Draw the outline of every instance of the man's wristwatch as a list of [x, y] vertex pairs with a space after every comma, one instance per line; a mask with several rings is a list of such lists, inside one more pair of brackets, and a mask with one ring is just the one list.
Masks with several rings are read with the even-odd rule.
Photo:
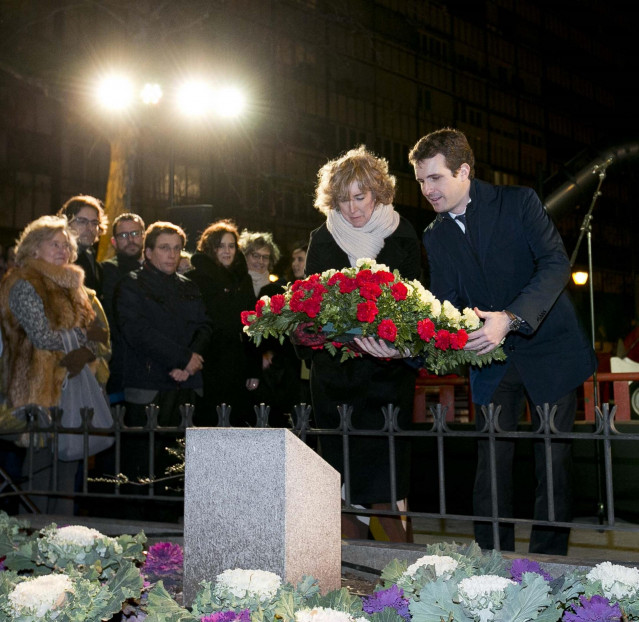
[[509, 332], [515, 332], [519, 330], [523, 322], [522, 318], [517, 316], [509, 310], [503, 310], [508, 315], [509, 319]]

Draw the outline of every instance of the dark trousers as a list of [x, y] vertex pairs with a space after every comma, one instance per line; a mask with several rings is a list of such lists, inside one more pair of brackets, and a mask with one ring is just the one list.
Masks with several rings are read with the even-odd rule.
[[[501, 412], [497, 420], [499, 427], [505, 431], [515, 431], [524, 409], [524, 399], [528, 400], [532, 416], [532, 430], [538, 429], [540, 421], [536, 408], [527, 395], [516, 367], [512, 364], [491, 399], [495, 407], [501, 406]], [[571, 442], [567, 440], [553, 440], [551, 447], [555, 521], [567, 522], [572, 519], [571, 508], [572, 466]], [[495, 441], [498, 513], [502, 517], [513, 517], [513, 462], [516, 442], [513, 438]], [[474, 514], [478, 516], [488, 516], [492, 515], [489, 440], [479, 440], [478, 445], [478, 462], [473, 496]], [[532, 527], [529, 548], [530, 553], [565, 555], [568, 547], [569, 529], [536, 525]], [[548, 520], [548, 499], [544, 441], [534, 441], [534, 454], [536, 485], [534, 511], [534, 519]], [[572, 391], [558, 400], [554, 423], [559, 432], [570, 432], [573, 427], [576, 411], [576, 391]], [[494, 548], [492, 523], [476, 521], [475, 526], [475, 538], [480, 547], [486, 549]], [[514, 551], [514, 523], [500, 523], [499, 530], [500, 549]], [[484, 426], [484, 417], [479, 413], [476, 420], [477, 430]]]

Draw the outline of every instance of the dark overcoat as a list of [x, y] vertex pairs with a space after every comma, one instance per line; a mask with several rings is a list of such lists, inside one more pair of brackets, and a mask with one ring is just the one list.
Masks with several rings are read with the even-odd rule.
[[203, 252], [196, 252], [191, 259], [193, 268], [184, 275], [195, 282], [199, 288], [213, 326], [212, 338], [204, 356], [204, 396], [203, 403], [204, 417], [199, 424], [215, 425], [217, 421], [216, 407], [223, 403], [232, 406], [232, 425], [244, 425], [254, 421], [249, 393], [246, 388], [246, 378], [260, 378], [261, 357], [257, 349], [243, 334], [240, 314], [244, 310], [254, 310], [256, 299], [243, 255], [238, 251], [230, 268], [226, 268]]
[[574, 308], [565, 289], [571, 274], [571, 268], [561, 237], [533, 189], [511, 186], [496, 186], [473, 179], [470, 191], [470, 203], [466, 212], [468, 236], [464, 235], [460, 228], [448, 214], [439, 214], [424, 232], [423, 241], [429, 260], [432, 293], [442, 301], [446, 299], [459, 308], [476, 307], [483, 311], [499, 311], [507, 309], [527, 322], [521, 331], [508, 334], [503, 347], [508, 357], [507, 362], [471, 369], [471, 384], [474, 402], [487, 405], [509, 366], [515, 364], [534, 404], [551, 403], [583, 383], [596, 369], [596, 361], [592, 347], [581, 327]]
[[[384, 421], [381, 408], [391, 403], [400, 408], [399, 421], [404, 430], [411, 424], [416, 374], [415, 370], [400, 360], [387, 361], [368, 356], [339, 363], [339, 356], [333, 357], [324, 351], [316, 351], [312, 353], [311, 376], [311, 393], [315, 421], [319, 428], [336, 428], [339, 423], [338, 405], [348, 404], [353, 407], [353, 426], [358, 429], [381, 429]], [[350, 437], [350, 466], [351, 500], [354, 504], [390, 502], [390, 475], [387, 438]], [[376, 260], [392, 269], [397, 269], [405, 280], [419, 279], [421, 271], [419, 241], [411, 224], [402, 218], [396, 231], [388, 237]], [[311, 233], [306, 262], [306, 274], [320, 273], [329, 269], [339, 269], [350, 266], [348, 256], [337, 244], [324, 224]], [[397, 444], [397, 499], [407, 496], [409, 475], [409, 445], [401, 442]], [[320, 439], [322, 456], [340, 472], [344, 472], [340, 437], [324, 437]]]

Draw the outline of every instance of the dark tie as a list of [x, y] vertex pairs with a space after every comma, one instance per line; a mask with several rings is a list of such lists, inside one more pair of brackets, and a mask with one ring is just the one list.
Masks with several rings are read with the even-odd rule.
[[455, 215], [455, 220], [459, 221], [460, 222], [464, 225], [464, 232], [468, 232], [467, 231], [466, 214]]

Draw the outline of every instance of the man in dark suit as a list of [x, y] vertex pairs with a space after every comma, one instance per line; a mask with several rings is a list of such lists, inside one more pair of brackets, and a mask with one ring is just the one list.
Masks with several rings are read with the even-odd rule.
[[[447, 299], [456, 306], [474, 308], [484, 325], [470, 335], [466, 348], [485, 354], [503, 343], [508, 361], [471, 369], [472, 400], [479, 406], [491, 403], [502, 407], [498, 425], [505, 430], [514, 430], [523, 411], [525, 398], [529, 401], [535, 430], [539, 421], [535, 408], [547, 403], [558, 408], [553, 420], [559, 431], [571, 431], [576, 414], [576, 389], [592, 374], [596, 366], [595, 355], [580, 325], [565, 289], [570, 277], [570, 263], [560, 236], [533, 189], [519, 187], [496, 186], [474, 179], [474, 155], [463, 132], [444, 128], [420, 139], [409, 154], [421, 191], [438, 215], [422, 235], [430, 266], [430, 290], [441, 300]], [[555, 521], [571, 521], [571, 449], [568, 441], [552, 441], [552, 451]], [[500, 517], [512, 516], [513, 439], [496, 442], [498, 507]], [[480, 440], [474, 494], [474, 513], [478, 516], [491, 516], [491, 494], [488, 442]], [[567, 553], [569, 529], [533, 526], [529, 552], [557, 554]], [[549, 517], [543, 442], [536, 442], [534, 447], [536, 483], [534, 518], [542, 521]], [[481, 548], [494, 548], [492, 525], [486, 521], [475, 523], [475, 537]], [[514, 550], [514, 525], [501, 523], [499, 533], [501, 550]], [[483, 416], [477, 416], [477, 428], [483, 428]]]

